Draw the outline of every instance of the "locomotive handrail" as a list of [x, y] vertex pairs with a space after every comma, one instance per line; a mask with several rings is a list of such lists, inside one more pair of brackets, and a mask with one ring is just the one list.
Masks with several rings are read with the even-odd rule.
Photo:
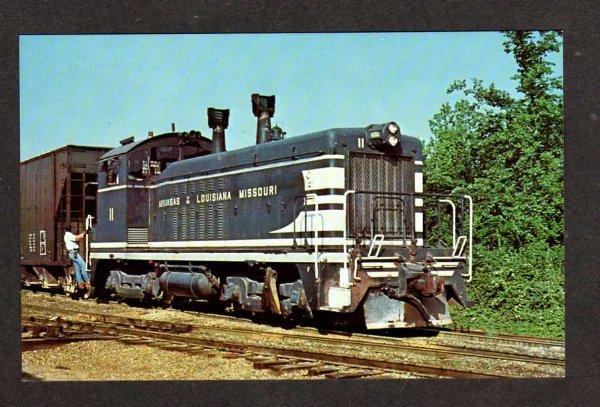
[[297, 245], [296, 240], [296, 220], [296, 202], [300, 196], [296, 196], [294, 199], [293, 204], [293, 220], [294, 218], [293, 227], [293, 234], [292, 239], [293, 237], [293, 242], [292, 246], [294, 249]]
[[376, 244], [379, 243], [376, 250], [375, 255], [374, 257], [378, 257], [381, 250], [381, 245], [385, 239], [385, 236], [382, 234], [374, 234], [373, 239], [372, 238], [367, 257], [372, 257], [372, 252], [375, 247]]
[[[348, 261], [347, 256], [348, 252], [347, 245], [347, 225], [344, 225], [343, 232], [343, 239], [344, 261], [344, 268], [348, 273]], [[354, 190], [348, 190], [344, 192], [343, 207], [342, 206], [343, 212], [344, 220], [347, 221], [347, 204], [348, 196], [357, 192]]]
[[[307, 228], [307, 218], [306, 213], [307, 199], [308, 195], [299, 195], [294, 198], [293, 205], [293, 220], [294, 218], [293, 227], [293, 247], [297, 247], [296, 236], [297, 231], [296, 228], [296, 219], [299, 214], [296, 210], [297, 206], [296, 205], [299, 198], [303, 198], [303, 207], [305, 215], [304, 216], [304, 230], [303, 235], [304, 243], [304, 247], [307, 248], [309, 247], [308, 240], [306, 236]], [[315, 195], [314, 193], [309, 195]]]
[[452, 231], [452, 244], [453, 250], [456, 246], [456, 207], [453, 201], [449, 199], [440, 199], [439, 202], [445, 202], [450, 204], [452, 208], [452, 224], [453, 222]]
[[[466, 278], [466, 282], [472, 281], [473, 269], [472, 270], [473, 258], [473, 249], [472, 251], [473, 243], [473, 198], [469, 195], [447, 195], [447, 197], [456, 197], [460, 198], [464, 201], [465, 197], [469, 203], [469, 248], [468, 271], [465, 273], [461, 273], [461, 276]], [[450, 259], [455, 257], [436, 257], [439, 259]], [[438, 197], [443, 195], [435, 194], [431, 195]], [[464, 211], [464, 205], [461, 206], [461, 211]], [[454, 245], [452, 249], [455, 249]]]
[[[318, 229], [316, 225], [316, 222], [319, 217], [318, 210], [319, 204], [318, 199], [316, 193], [310, 193], [305, 195], [307, 200], [309, 197], [313, 197], [315, 207], [313, 220], [314, 238], [314, 252], [315, 258], [314, 262], [315, 270], [315, 280], [319, 280], [318, 256]], [[305, 209], [305, 220], [307, 216], [307, 211]]]
[[467, 282], [470, 282], [472, 279], [472, 260], [473, 252], [472, 254], [473, 224], [473, 201], [471, 196], [465, 195], [469, 202], [469, 256], [468, 271], [466, 275], [462, 275], [467, 278]]
[[[314, 264], [315, 268], [315, 279], [319, 279], [318, 256], [318, 234], [319, 230], [316, 224], [318, 218], [319, 220], [319, 206], [318, 195], [315, 193], [310, 193], [303, 195], [299, 195], [294, 198], [293, 213], [294, 222], [293, 223], [293, 245], [296, 246], [296, 222], [297, 216], [296, 207], [296, 203], [299, 197], [303, 199], [304, 225], [304, 244], [307, 249], [309, 247], [307, 235], [308, 231], [307, 222], [307, 212], [306, 208], [308, 205], [308, 198], [312, 198], [315, 206], [313, 217], [314, 248], [313, 252], [315, 256]], [[321, 217], [321, 224], [323, 227], [323, 221]]]
[[461, 235], [457, 240], [456, 245], [453, 249], [453, 257], [462, 257], [462, 254], [468, 237]]
[[[89, 235], [87, 232], [85, 235], [85, 240], [86, 254], [85, 252], [86, 260], [86, 271], [90, 271], [90, 242]], [[86, 232], [90, 230], [92, 226], [92, 222], [93, 218], [91, 215], [88, 215], [85, 220], [85, 228]]]
[[[347, 203], [349, 195], [362, 193], [369, 194], [374, 194], [390, 196], [430, 197], [433, 198], [459, 198], [464, 201], [465, 197], [469, 203], [469, 248], [468, 269], [466, 273], [461, 273], [461, 276], [465, 277], [467, 282], [471, 282], [473, 271], [472, 267], [473, 259], [473, 201], [472, 197], [468, 195], [446, 194], [411, 193], [387, 192], [360, 190], [347, 190], [344, 194], [343, 209], [344, 219], [347, 219]], [[344, 267], [347, 271], [348, 263], [347, 255], [348, 253], [347, 240], [348, 238], [347, 227], [344, 227], [343, 234]]]

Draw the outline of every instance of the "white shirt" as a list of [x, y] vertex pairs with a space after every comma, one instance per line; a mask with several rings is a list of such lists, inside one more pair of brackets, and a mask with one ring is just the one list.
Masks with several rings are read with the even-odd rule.
[[67, 231], [64, 236], [64, 239], [66, 250], [69, 251], [80, 248], [78, 247], [80, 246], [76, 243], [77, 241], [76, 236], [72, 233]]

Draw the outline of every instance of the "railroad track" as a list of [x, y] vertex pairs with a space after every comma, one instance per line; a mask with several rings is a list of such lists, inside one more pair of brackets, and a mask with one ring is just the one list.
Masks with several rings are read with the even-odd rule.
[[[307, 326], [296, 326], [293, 331], [299, 333], [329, 335], [344, 337], [352, 337], [352, 342], [361, 343], [368, 341], [398, 346], [398, 340], [410, 341], [411, 337], [417, 337], [428, 343], [423, 349], [430, 349], [437, 346], [443, 352], [444, 347], [454, 354], [461, 351], [470, 351], [495, 359], [502, 359], [564, 366], [564, 352], [565, 346], [564, 341], [543, 338], [505, 334], [489, 335], [482, 331], [474, 331], [466, 332], [440, 328], [414, 328], [407, 330], [391, 332], [386, 331], [365, 333], [360, 331], [351, 332], [346, 330], [329, 329], [325, 330], [319, 328]], [[240, 318], [221, 314], [205, 314], [213, 318], [219, 318], [227, 320], [240, 320]], [[196, 312], [184, 310], [180, 312], [191, 314], [197, 314]], [[448, 345], [447, 342], [460, 342], [460, 345]], [[420, 332], [424, 334], [420, 336], [414, 334]]]
[[[452, 346], [427, 343], [419, 344], [406, 344], [396, 340], [384, 339], [374, 336], [363, 335], [359, 337], [329, 337], [312, 335], [302, 332], [291, 331], [266, 333], [257, 328], [240, 328], [212, 327], [190, 324], [178, 324], [167, 322], [161, 322], [140, 318], [135, 318], [93, 313], [85, 313], [77, 316], [77, 318], [93, 322], [101, 322], [127, 326], [132, 325], [138, 328], [144, 328], [170, 330], [177, 330], [177, 332], [188, 332], [195, 329], [199, 332], [215, 335], [227, 334], [234, 335], [244, 335], [248, 337], [261, 336], [279, 340], [293, 340], [338, 346], [342, 345], [346, 346], [350, 344], [354, 347], [375, 347], [395, 352], [419, 352], [424, 355], [434, 353], [440, 355], [450, 356], [473, 357], [530, 363], [564, 366], [564, 359], [545, 356], [541, 357], [524, 354], [517, 354], [478, 348], [469, 348], [464, 345]], [[39, 309], [44, 307], [35, 307]]]
[[[180, 333], [194, 331], [210, 337], [226, 334], [283, 342], [293, 340], [305, 343], [326, 344], [332, 347], [371, 348], [375, 347], [392, 352], [417, 353], [455, 358], [460, 357], [514, 361], [532, 364], [564, 367], [564, 361], [559, 358], [514, 354], [482, 349], [469, 349], [463, 345], [457, 346], [448, 346], [432, 344], [411, 345], [401, 343], [396, 339], [383, 339], [379, 336], [358, 334], [354, 337], [326, 337], [307, 334], [307, 328], [302, 328], [302, 333], [297, 330], [281, 332], [264, 332], [257, 328], [239, 328], [211, 327], [189, 324], [180, 324], [144, 319], [77, 311], [43, 305], [28, 304], [26, 309], [35, 309], [44, 314], [60, 313], [73, 315], [77, 320], [92, 323], [119, 326], [122, 330], [131, 327], [138, 330], [175, 331]], [[194, 338], [161, 338], [147, 332], [144, 340], [168, 340], [178, 342], [177, 346], [184, 347], [182, 341], [202, 341], [195, 346], [229, 349], [238, 354], [250, 353], [260, 358], [252, 361], [257, 368], [272, 366], [274, 371], [306, 367], [309, 371], [314, 373], [311, 363], [338, 363], [368, 369], [364, 376], [375, 375], [373, 369], [379, 369], [380, 373], [398, 371], [431, 377], [520, 377], [509, 373], [494, 374], [466, 369], [452, 369], [399, 362], [366, 360], [360, 360], [356, 357], [346, 356], [333, 353], [325, 354], [273, 346], [266, 351], [263, 345], [257, 346], [253, 345]], [[267, 354], [271, 359], [262, 360]], [[282, 362], [296, 360], [291, 364]], [[73, 323], [73, 317], [66, 322]], [[133, 331], [126, 333], [133, 336]]]
[[[427, 377], [446, 377], [479, 378], [500, 377], [496, 375], [435, 367], [414, 365], [400, 362], [375, 360], [358, 356], [352, 356], [298, 349], [291, 349], [273, 346], [243, 343], [231, 341], [182, 336], [180, 332], [175, 334], [170, 332], [173, 324], [168, 323], [169, 328], [161, 327], [158, 320], [149, 325], [143, 324], [136, 327], [128, 327], [121, 325], [121, 320], [113, 321], [114, 316], [104, 316], [103, 321], [79, 321], [66, 318], [55, 318], [27, 316], [22, 319], [24, 332], [36, 331], [47, 333], [41, 338], [22, 338], [23, 351], [38, 349], [43, 346], [47, 347], [75, 339], [84, 338], [88, 340], [103, 339], [111, 339], [131, 344], [152, 346], [165, 350], [186, 352], [192, 354], [202, 353], [214, 356], [214, 351], [224, 353], [225, 358], [237, 357], [244, 358], [253, 363], [254, 368], [261, 369], [267, 368], [278, 373], [295, 370], [305, 370], [308, 376], [322, 376], [328, 378], [355, 378], [376, 376], [381, 377], [394, 373], [409, 373], [416, 376]], [[129, 324], [132, 318], [125, 318]]]
[[499, 342], [505, 341], [514, 343], [515, 342], [527, 345], [540, 345], [562, 347], [564, 348], [564, 341], [557, 340], [548, 338], [519, 335], [499, 333], [492, 336], [481, 330], [468, 330], [456, 329], [456, 330], [440, 327], [442, 328], [423, 329], [426, 331], [435, 332], [441, 335], [458, 337], [463, 338], [492, 338]]
[[[440, 330], [433, 331], [439, 336], [428, 338], [419, 344], [410, 342], [410, 340], [394, 338], [373, 334], [353, 333], [350, 339], [346, 333], [331, 331], [327, 333], [336, 337], [317, 335], [315, 328], [298, 327], [289, 331], [268, 333], [273, 337], [303, 340], [310, 340], [337, 345], [351, 343], [357, 346], [375, 346], [391, 350], [427, 353], [435, 352], [441, 355], [468, 356], [492, 359], [551, 365], [564, 366], [564, 343], [545, 339], [506, 335], [498, 336], [489, 336], [482, 333], [469, 333]], [[246, 335], [265, 334], [259, 325], [252, 328], [212, 328], [204, 325], [192, 324], [187, 329], [195, 328], [218, 333], [244, 334]], [[123, 324], [132, 323], [142, 323], [151, 324], [152, 320], [136, 318], [113, 317], [113, 321]], [[63, 307], [53, 307], [32, 304], [27, 307], [45, 312], [52, 311], [58, 313], [65, 312]], [[80, 317], [95, 321], [100, 321], [107, 318], [101, 314], [88, 312]], [[228, 320], [239, 320], [233, 317], [211, 314], [211, 318], [220, 318]]]
[[[464, 342], [460, 347], [464, 349], [479, 349], [483, 344], [488, 350], [496, 348], [499, 345], [504, 345], [515, 348], [522, 348], [513, 350], [509, 348], [502, 351], [501, 353], [508, 353], [523, 354], [522, 349], [537, 347], [541, 347], [561, 349], [564, 356], [564, 341], [561, 341], [545, 338], [517, 335], [503, 334], [489, 335], [482, 331], [473, 330], [469, 331], [460, 331], [443, 328], [416, 328], [412, 331], [420, 331], [427, 335], [431, 336], [430, 341], [432, 341], [436, 338], [453, 339]], [[350, 336], [367, 340], [395, 340], [395, 336], [398, 332], [392, 334], [388, 331], [382, 331], [382, 333], [368, 333], [354, 332], [350, 333], [346, 331], [332, 329], [328, 329], [324, 333], [335, 335], [346, 336]], [[243, 318], [220, 314], [203, 312], [212, 318], [238, 321], [240, 320], [251, 321], [247, 318]], [[303, 326], [294, 327], [295, 332], [313, 333], [319, 328]], [[38, 309], [54, 309], [50, 305], [38, 306], [32, 304], [26, 306]], [[192, 315], [197, 315], [198, 311], [181, 310], [177, 310], [181, 312]], [[548, 358], [551, 359], [564, 360], [564, 357]], [[58, 312], [63, 311], [63, 308], [54, 308]], [[39, 293], [36, 295], [48, 295], [48, 293]]]

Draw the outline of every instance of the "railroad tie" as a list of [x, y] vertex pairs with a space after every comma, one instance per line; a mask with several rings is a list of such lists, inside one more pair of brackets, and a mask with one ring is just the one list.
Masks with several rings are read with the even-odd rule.
[[209, 348], [198, 346], [190, 346], [187, 350], [188, 353], [193, 354], [201, 354], [206, 352], [210, 349]]
[[230, 352], [223, 354], [221, 357], [225, 359], [236, 359], [244, 356], [243, 355], [243, 354], [239, 352]]
[[189, 347], [189, 345], [185, 344], [167, 344], [165, 345], [160, 345], [160, 348], [164, 350], [179, 351], [187, 351]]
[[342, 379], [347, 378], [360, 378], [364, 377], [378, 375], [382, 372], [376, 372], [364, 370], [353, 370], [351, 371], [345, 371], [325, 374], [325, 378], [333, 378], [337, 379], [342, 378]]
[[212, 349], [213, 350], [206, 350], [203, 354], [204, 357], [209, 358], [219, 357], [223, 355], [223, 351], [216, 350]]
[[319, 362], [302, 362], [298, 363], [294, 363], [282, 365], [275, 365], [271, 367], [271, 369], [278, 372], [282, 372], [294, 370], [298, 370], [309, 369], [323, 366], [323, 363]]
[[281, 365], [285, 365], [290, 363], [290, 360], [289, 360], [268, 359], [270, 360], [261, 361], [257, 361], [253, 362], [253, 367], [256, 369], [271, 369], [272, 366]]
[[143, 338], [121, 338], [120, 340], [124, 342], [126, 342], [130, 344], [137, 345], [151, 344], [155, 343], [155, 341], [151, 339]]
[[249, 355], [251, 356], [246, 356], [246, 360], [250, 362], [260, 362], [265, 361], [272, 360], [274, 359], [270, 356], [254, 355]]
[[334, 366], [324, 366], [322, 367], [312, 368], [308, 370], [307, 374], [310, 376], [317, 376], [325, 374], [334, 372], [338, 372], [341, 368]]

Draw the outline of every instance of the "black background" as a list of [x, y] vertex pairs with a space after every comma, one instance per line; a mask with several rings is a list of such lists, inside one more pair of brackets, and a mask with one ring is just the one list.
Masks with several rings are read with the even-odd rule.
[[[486, 2], [482, 1], [373, 1], [351, 2], [321, 1], [294, 2], [238, 1], [203, 2], [195, 1], [121, 1], [117, 2], [67, 1], [3, 1], [0, 7], [0, 56], [2, 147], [0, 166], [0, 248], [1, 257], [0, 334], [0, 401], [3, 405], [30, 404], [174, 405], [341, 405], [389, 404], [400, 405], [539, 405], [593, 405], [600, 399], [598, 339], [600, 271], [598, 265], [599, 240], [598, 195], [600, 180], [597, 163], [600, 109], [598, 97], [599, 29], [600, 14], [597, 2], [523, 1]], [[442, 380], [258, 381], [174, 382], [21, 382], [19, 331], [20, 321], [18, 244], [19, 170], [19, 135], [18, 38], [19, 34], [171, 33], [400, 31], [564, 30], [566, 284], [567, 342], [565, 379]]]

